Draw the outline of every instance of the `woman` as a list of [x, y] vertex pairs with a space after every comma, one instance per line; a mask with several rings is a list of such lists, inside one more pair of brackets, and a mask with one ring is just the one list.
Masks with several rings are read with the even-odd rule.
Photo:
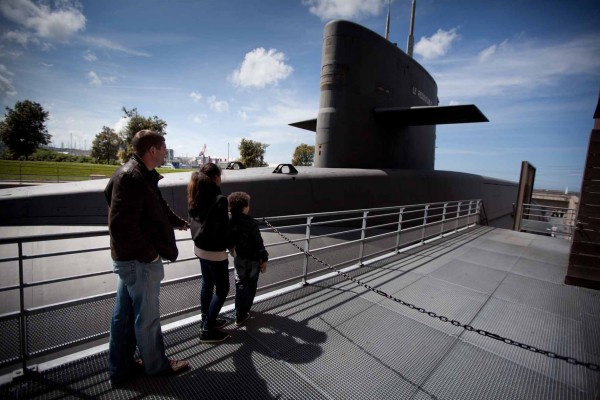
[[200, 337], [201, 342], [212, 343], [224, 341], [230, 336], [219, 329], [227, 324], [226, 320], [217, 318], [228, 294], [229, 288], [228, 256], [226, 250], [230, 247], [228, 221], [229, 223], [227, 198], [221, 194], [220, 186], [221, 182], [221, 169], [214, 163], [203, 164], [198, 173], [194, 172], [188, 185], [188, 209], [195, 254], [200, 260], [202, 277], [201, 296], [202, 329]]

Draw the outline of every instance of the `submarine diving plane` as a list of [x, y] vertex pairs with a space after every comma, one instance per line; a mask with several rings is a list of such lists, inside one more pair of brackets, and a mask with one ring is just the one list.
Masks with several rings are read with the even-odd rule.
[[[434, 170], [436, 124], [487, 122], [486, 118], [475, 105], [439, 106], [436, 81], [411, 55], [412, 31], [409, 37], [408, 55], [385, 37], [357, 24], [340, 19], [327, 23], [324, 29], [320, 82], [320, 104], [317, 118], [289, 124], [296, 127], [316, 132], [314, 167], [294, 167], [282, 164], [275, 171], [267, 167], [223, 171], [222, 192], [247, 191], [253, 196], [253, 215], [260, 217], [291, 215], [473, 199], [482, 199], [489, 224], [508, 228], [511, 223], [512, 204], [517, 196], [517, 183], [474, 174]], [[105, 225], [107, 220], [107, 207], [102, 193], [107, 183], [107, 179], [6, 189], [0, 197], [0, 220], [2, 225]], [[191, 172], [167, 174], [159, 183], [164, 197], [178, 214], [187, 215], [186, 188]]]

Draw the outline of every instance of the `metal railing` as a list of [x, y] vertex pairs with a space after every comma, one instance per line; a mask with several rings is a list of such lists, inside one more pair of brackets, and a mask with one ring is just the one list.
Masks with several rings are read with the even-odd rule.
[[577, 213], [577, 209], [547, 206], [536, 204], [523, 204], [522, 220], [520, 227], [520, 231], [549, 236], [554, 237], [560, 237], [570, 241], [573, 234]]
[[[107, 230], [41, 235], [0, 239], [0, 263], [4, 276], [11, 266], [18, 270], [13, 274], [14, 282], [0, 288], [0, 295], [5, 301], [12, 296], [18, 308], [0, 315], [0, 333], [5, 340], [0, 341], [0, 367], [21, 363], [22, 372], [27, 372], [28, 362], [36, 358], [107, 337], [115, 298], [114, 282], [107, 282], [111, 287], [110, 291], [95, 295], [68, 297], [76, 288], [87, 287], [98, 288], [114, 277], [110, 263], [110, 252]], [[373, 259], [397, 254], [405, 248], [425, 244], [479, 223], [482, 203], [479, 199], [449, 202], [286, 216], [267, 218], [270, 223], [305, 250], [336, 268], [363, 265]], [[305, 284], [308, 278], [326, 274], [328, 270], [279, 237], [269, 228], [262, 228], [261, 232], [270, 255], [269, 273], [261, 276], [259, 291], [264, 292], [280, 287], [296, 284]], [[166, 280], [161, 285], [160, 311], [162, 320], [199, 310], [200, 274], [191, 273], [184, 276]], [[191, 256], [167, 264], [189, 268], [191, 262], [197, 271], [197, 257]], [[52, 271], [54, 263], [72, 272], [65, 276], [55, 276]], [[182, 243], [192, 249], [191, 239], [178, 239], [179, 249]], [[53, 294], [46, 299], [35, 291], [45, 291]], [[91, 268], [95, 261], [102, 266], [98, 271]], [[55, 299], [55, 295], [66, 295], [66, 299]], [[230, 267], [230, 281], [233, 281], [233, 268]]]

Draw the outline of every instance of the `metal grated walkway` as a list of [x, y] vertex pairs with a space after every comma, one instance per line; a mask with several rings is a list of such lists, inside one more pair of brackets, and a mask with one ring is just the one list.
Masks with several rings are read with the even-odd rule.
[[[199, 324], [188, 324], [164, 333], [169, 356], [190, 359], [193, 369], [174, 377], [141, 377], [124, 387], [113, 390], [108, 380], [106, 351], [61, 366], [34, 373], [0, 387], [0, 398], [161, 399], [419, 399], [595, 399], [597, 395], [600, 373], [542, 356], [462, 329], [410, 309], [339, 277], [333, 277], [257, 303], [247, 327], [237, 328], [232, 324], [226, 328], [233, 337], [218, 346], [198, 342]], [[398, 298], [462, 323], [582, 361], [600, 364], [600, 292], [563, 284], [568, 262], [570, 242], [561, 239], [478, 226], [464, 233], [352, 271], [351, 275]]]

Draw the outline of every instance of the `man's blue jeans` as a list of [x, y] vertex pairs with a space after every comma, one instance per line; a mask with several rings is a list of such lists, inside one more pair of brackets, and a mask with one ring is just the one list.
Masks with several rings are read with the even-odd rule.
[[228, 266], [228, 260], [220, 261], [212, 261], [200, 258], [202, 278], [201, 291], [201, 300], [202, 330], [211, 330], [214, 326], [217, 318], [229, 292], [230, 288]]
[[160, 282], [164, 277], [164, 268], [161, 260], [150, 263], [143, 263], [136, 260], [130, 261], [113, 261], [114, 270], [119, 276], [116, 300], [111, 323], [109, 347], [109, 374], [112, 382], [120, 382], [125, 380], [131, 375], [134, 362], [133, 358], [137, 344], [144, 367], [145, 372], [150, 375], [157, 374], [169, 368], [169, 361], [166, 356], [160, 322], [159, 305]]

